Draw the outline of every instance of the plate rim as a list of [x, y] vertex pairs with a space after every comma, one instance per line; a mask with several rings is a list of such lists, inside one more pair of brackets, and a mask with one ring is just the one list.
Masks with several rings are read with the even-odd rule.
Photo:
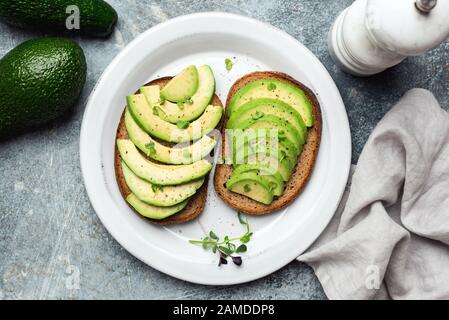
[[[115, 240], [132, 255], [153, 268], [173, 277], [194, 283], [206, 285], [231, 285], [249, 282], [266, 276], [276, 271], [294, 260], [314, 242], [324, 230], [334, 215], [345, 189], [350, 170], [352, 147], [349, 123], [343, 101], [336, 85], [325, 67], [313, 53], [299, 41], [286, 32], [271, 25], [252, 18], [235, 14], [212, 12], [205, 12], [180, 16], [156, 25], [142, 33], [124, 47], [108, 65], [103, 72], [88, 97], [82, 121], [80, 133], [80, 163], [84, 184], [90, 201], [95, 212], [104, 226]], [[333, 204], [329, 207], [331, 212], [324, 218], [316, 222], [315, 228], [315, 235], [310, 238], [307, 244], [298, 246], [297, 254], [290, 254], [280, 263], [273, 264], [262, 272], [255, 273], [247, 276], [233, 279], [225, 278], [221, 280], [204, 277], [192, 276], [187, 273], [177, 272], [163, 267], [159, 264], [149, 260], [136, 250], [136, 246], [127, 243], [127, 235], [116, 233], [112, 224], [101, 212], [102, 210], [98, 204], [96, 195], [90, 184], [88, 162], [84, 159], [92, 157], [86, 155], [88, 140], [86, 136], [87, 128], [87, 119], [90, 111], [94, 106], [93, 101], [98, 88], [117, 63], [125, 56], [132, 47], [150, 34], [171, 25], [188, 21], [192, 19], [209, 19], [211, 18], [228, 22], [237, 21], [256, 25], [265, 31], [269, 30], [300, 47], [314, 60], [338, 97], [336, 104], [340, 105], [342, 110], [343, 134], [347, 138], [339, 142], [347, 152], [341, 154], [342, 162], [346, 163], [340, 177], [340, 185]], [[324, 123], [324, 113], [322, 109]], [[101, 155], [99, 158], [101, 163]]]

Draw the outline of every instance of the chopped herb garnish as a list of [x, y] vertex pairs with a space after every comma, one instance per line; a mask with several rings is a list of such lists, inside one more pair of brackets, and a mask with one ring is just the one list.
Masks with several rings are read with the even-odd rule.
[[145, 145], [146, 149], [148, 149], [150, 155], [152, 155], [156, 154], [155, 144], [154, 142], [150, 142], [146, 144]]
[[157, 106], [154, 106], [153, 109], [153, 115], [159, 116], [159, 110]]
[[192, 99], [190, 98], [189, 98], [185, 100], [185, 104], [192, 105], [194, 103]]
[[253, 120], [257, 120], [261, 118], [266, 114], [262, 113], [264, 112], [256, 111], [256, 113], [252, 115], [252, 118]]
[[[220, 237], [216, 235], [212, 230], [201, 240], [189, 240], [189, 243], [193, 244], [200, 245], [206, 250], [211, 250], [214, 254], [218, 253], [219, 257], [219, 261], [218, 265], [227, 264], [227, 258], [230, 257], [235, 265], [240, 266], [242, 263], [242, 258], [233, 254], [239, 253], [243, 253], [247, 251], [247, 247], [246, 243], [250, 241], [252, 234], [250, 231], [250, 229], [248, 221], [243, 219], [242, 215], [239, 211], [238, 216], [239, 222], [246, 227], [246, 232], [243, 236], [234, 238], [229, 238], [229, 236], [225, 236], [221, 242]], [[238, 241], [241, 243], [237, 246], [234, 242]]]
[[219, 237], [212, 231], [209, 232], [209, 237], [214, 240], [219, 240]]
[[277, 87], [276, 86], [274, 83], [270, 82], [269, 84], [268, 82], [267, 88], [269, 91], [273, 91], [276, 90]]
[[163, 190], [163, 186], [155, 184], [152, 184], [151, 187], [152, 187], [152, 191], [155, 193], [159, 191], [162, 191]]
[[191, 157], [191, 153], [188, 149], [184, 149], [183, 153], [183, 157], [187, 159], [189, 159]]
[[184, 102], [177, 102], [177, 105], [180, 110], [184, 110]]
[[285, 136], [285, 131], [283, 130], [279, 130], [278, 133], [278, 137], [279, 141], [283, 141], [286, 137]]
[[233, 67], [233, 63], [231, 59], [227, 58], [226, 58], [224, 62], [225, 62], [225, 66], [227, 71], [231, 71], [231, 70]]
[[281, 150], [283, 151], [280, 151], [280, 156], [279, 161], [283, 161], [286, 157], [286, 155], [285, 151]]
[[251, 191], [251, 186], [250, 188], [249, 184], [245, 184], [244, 187], [244, 192], [246, 193]]
[[176, 124], [178, 128], [183, 129], [185, 129], [191, 124], [187, 121], [178, 121], [180, 122], [176, 122], [178, 123]]

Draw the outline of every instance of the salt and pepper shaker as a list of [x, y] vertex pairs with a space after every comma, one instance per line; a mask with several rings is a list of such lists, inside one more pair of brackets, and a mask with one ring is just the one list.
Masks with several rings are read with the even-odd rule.
[[420, 55], [436, 47], [449, 37], [449, 0], [357, 0], [339, 15], [329, 33], [328, 43], [330, 54], [335, 62], [345, 71], [351, 74], [359, 76], [366, 76], [378, 73], [399, 63], [409, 56]]

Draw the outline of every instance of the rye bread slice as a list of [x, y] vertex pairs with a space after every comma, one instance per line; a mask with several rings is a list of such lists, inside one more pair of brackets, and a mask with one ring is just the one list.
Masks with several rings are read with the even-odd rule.
[[[237, 210], [253, 215], [262, 215], [274, 212], [283, 208], [296, 199], [303, 189], [312, 173], [320, 145], [322, 124], [321, 112], [319, 102], [311, 90], [301, 83], [286, 74], [277, 72], [264, 71], [262, 72], [254, 72], [246, 75], [236, 81], [229, 91], [226, 103], [228, 109], [230, 100], [237, 91], [248, 83], [261, 79], [275, 79], [287, 82], [299, 88], [305, 93], [312, 103], [313, 109], [314, 125], [307, 130], [308, 134], [307, 139], [290, 180], [286, 183], [284, 193], [269, 205], [262, 204], [245, 196], [230, 191], [226, 188], [225, 184], [231, 175], [233, 170], [232, 166], [227, 164], [218, 164], [215, 171], [214, 182], [215, 189], [218, 195], [223, 199], [225, 203]], [[225, 151], [225, 135], [222, 133], [222, 147], [221, 151], [223, 156]], [[226, 128], [227, 116], [222, 127]]]
[[[165, 219], [157, 220], [144, 217], [139, 214], [140, 217], [154, 224], [162, 225], [177, 224], [185, 223], [194, 219], [202, 213], [204, 209], [207, 197], [208, 181], [209, 175], [206, 176], [204, 184], [202, 186], [190, 200], [185, 208], [179, 212]], [[121, 193], [125, 200], [131, 192], [125, 181], [121, 165], [121, 159], [116, 145], [115, 150], [115, 160], [114, 158], [116, 179]], [[127, 139], [128, 136], [124, 121], [124, 114], [123, 112], [117, 130], [116, 139]], [[150, 82], [146, 85], [158, 85], [162, 88], [172, 77], [163, 77]], [[214, 95], [211, 104], [216, 105], [223, 106], [217, 95]], [[166, 144], [162, 141], [159, 142]], [[131, 209], [135, 210], [130, 206]], [[150, 160], [156, 162], [158, 161]]]

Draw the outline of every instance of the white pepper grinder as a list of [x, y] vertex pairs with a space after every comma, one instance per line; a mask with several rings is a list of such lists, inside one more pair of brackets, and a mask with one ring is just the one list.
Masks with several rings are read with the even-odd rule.
[[356, 0], [351, 6], [347, 8], [339, 15], [329, 33], [328, 44], [330, 54], [337, 65], [350, 74], [361, 76], [366, 76], [378, 73], [399, 63], [409, 56], [420, 55], [436, 47], [449, 37], [449, 0]]

